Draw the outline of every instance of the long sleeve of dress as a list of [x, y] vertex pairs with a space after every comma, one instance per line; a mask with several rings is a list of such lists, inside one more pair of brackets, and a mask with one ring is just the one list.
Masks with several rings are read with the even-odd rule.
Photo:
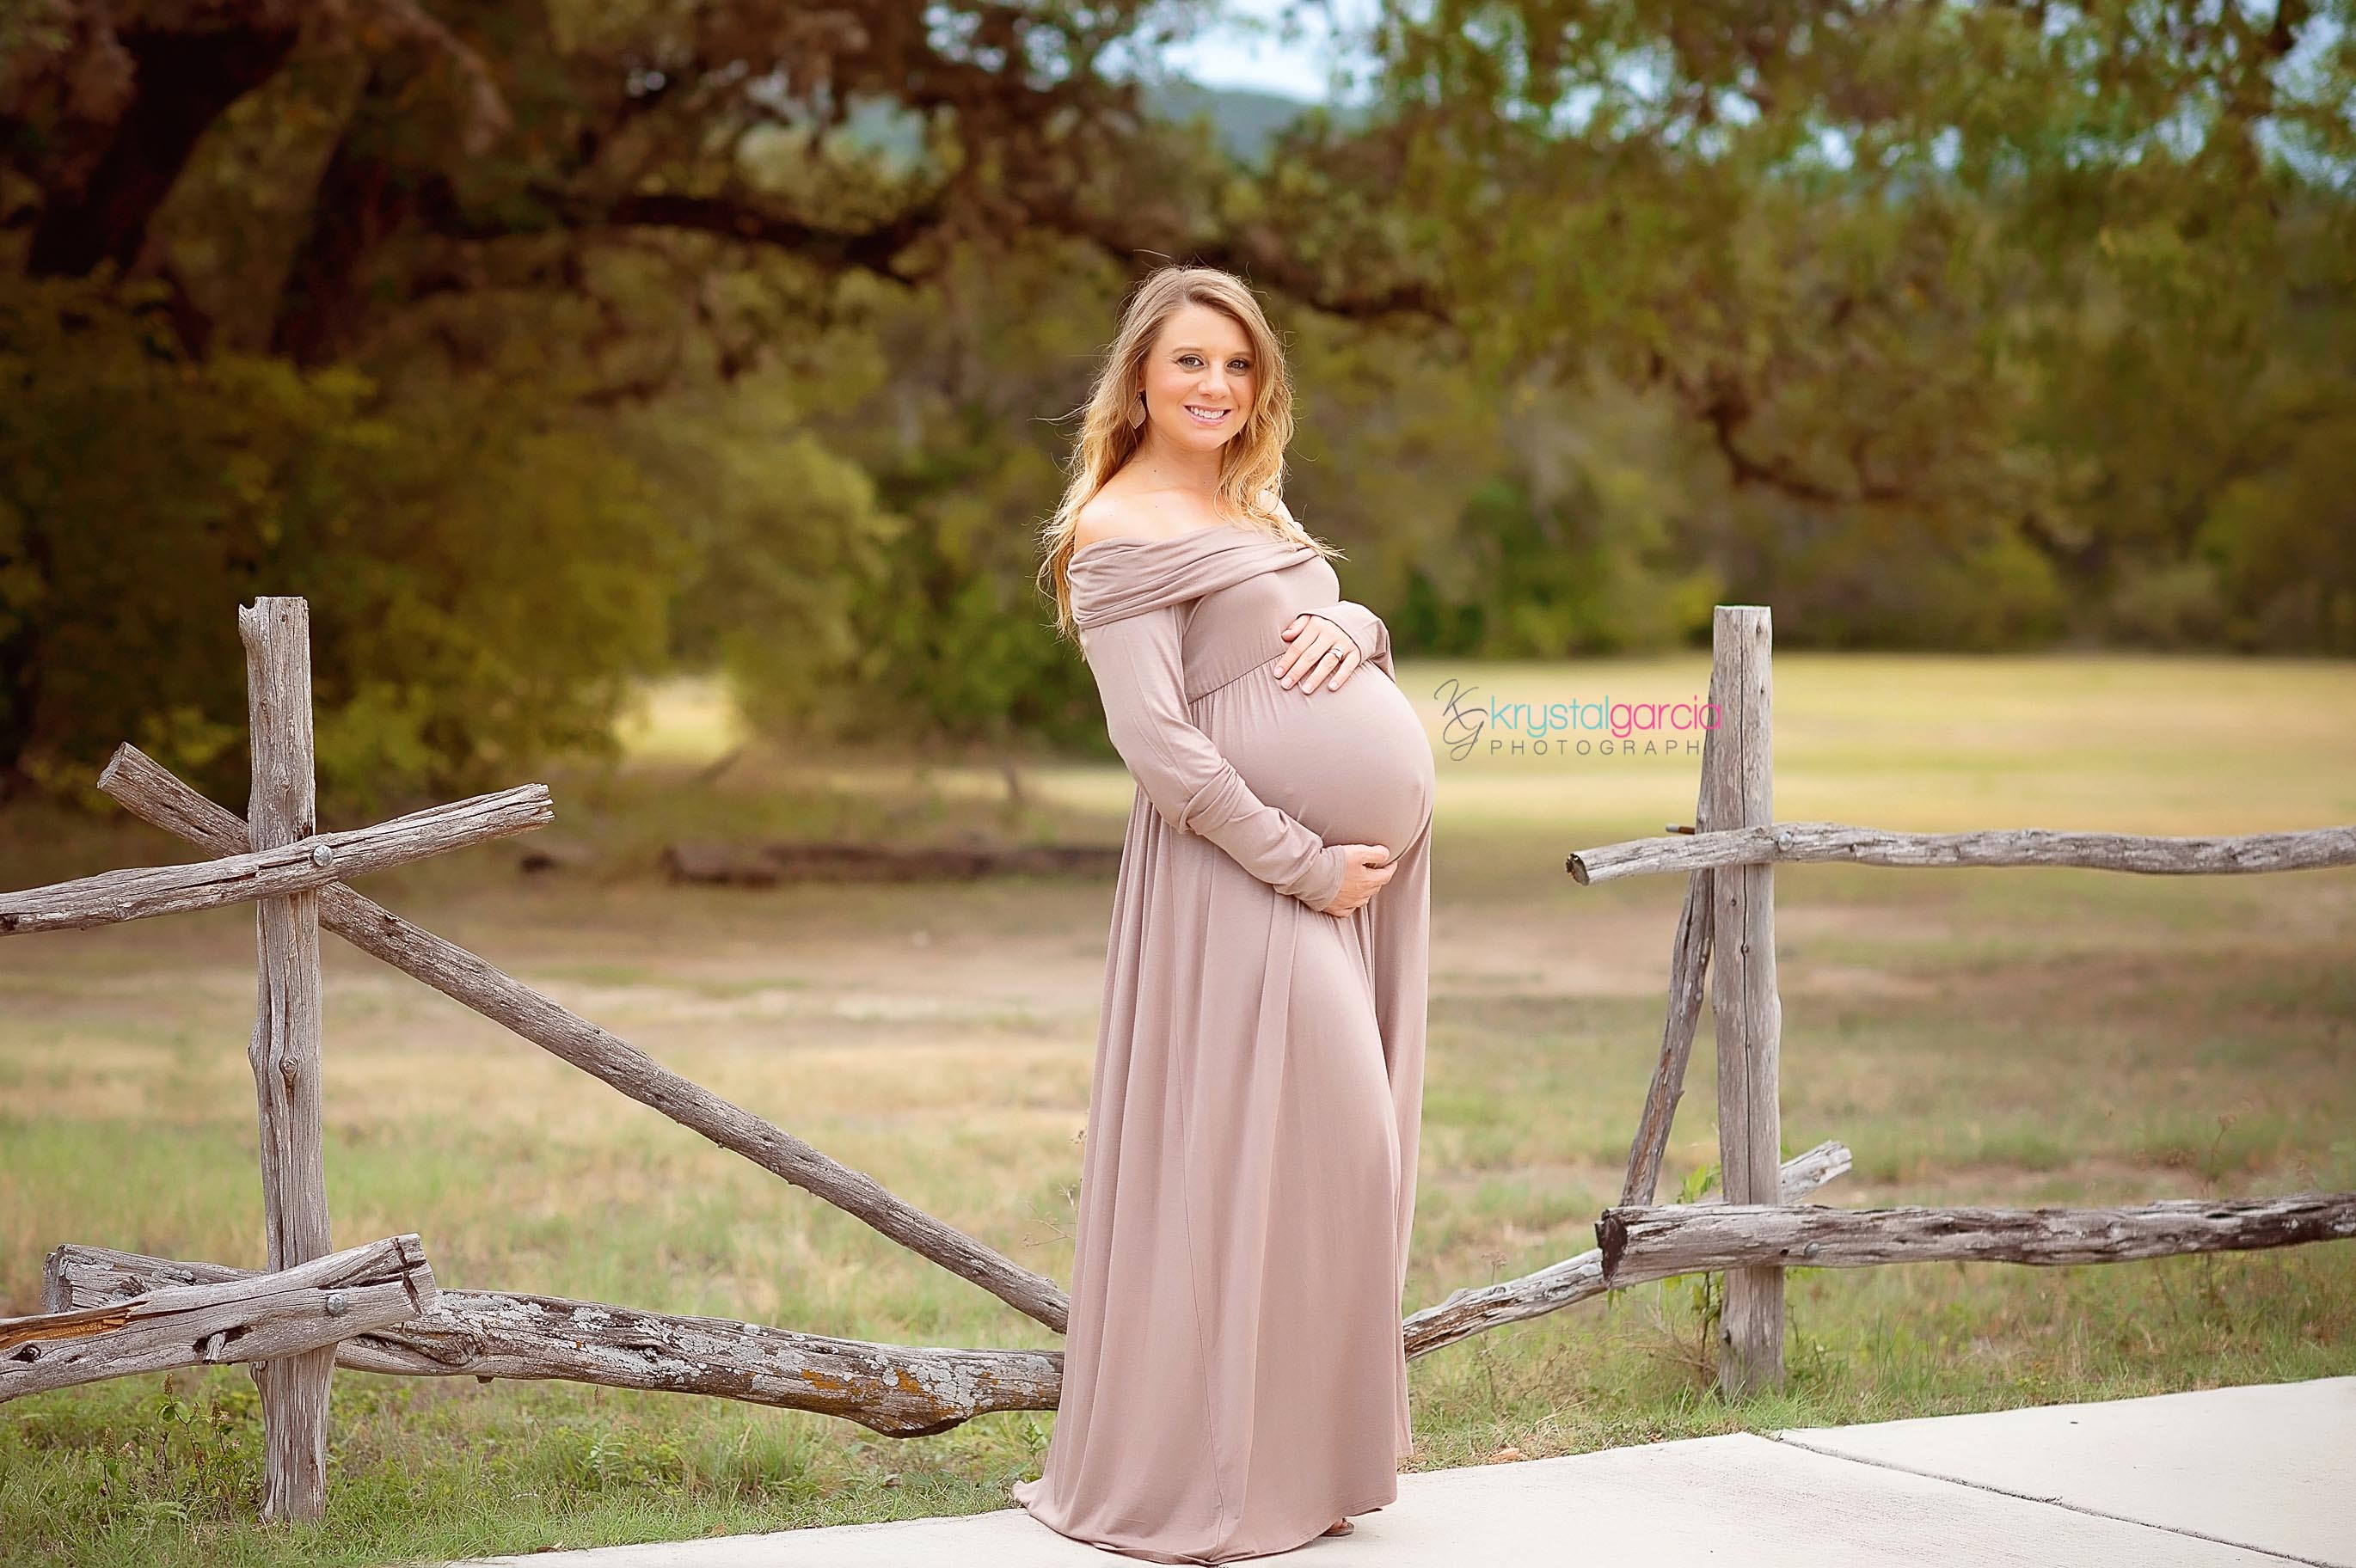
[[1357, 646], [1364, 659], [1396, 679], [1388, 627], [1376, 613], [1362, 604], [1344, 600], [1309, 613], [1338, 624]]
[[1096, 625], [1082, 632], [1082, 648], [1100, 692], [1111, 740], [1138, 784], [1172, 827], [1209, 839], [1262, 881], [1321, 912], [1340, 891], [1347, 863], [1342, 847], [1327, 847], [1316, 833], [1290, 815], [1260, 800], [1205, 733], [1188, 719], [1183, 691], [1180, 610], [1173, 604]]

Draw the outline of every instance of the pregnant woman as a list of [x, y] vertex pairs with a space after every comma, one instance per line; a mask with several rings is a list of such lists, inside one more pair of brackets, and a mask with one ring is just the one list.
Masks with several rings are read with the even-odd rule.
[[1421, 723], [1394, 681], [1387, 628], [1365, 607], [1341, 600], [1329, 550], [1301, 529], [1280, 498], [1292, 397], [1280, 344], [1247, 285], [1217, 269], [1171, 267], [1148, 279], [1130, 300], [1088, 409], [1064, 502], [1045, 529], [1042, 577], [1095, 677], [1113, 741], [1136, 781], [1114, 901], [1084, 1157], [1060, 1405], [1042, 1476], [1014, 1487], [1015, 1500], [1060, 1533], [1149, 1562], [1207, 1564], [1288, 1551], [1391, 1502], [1412, 1441], [1399, 1311], [1414, 1200], [1426, 1020], [1433, 763]]

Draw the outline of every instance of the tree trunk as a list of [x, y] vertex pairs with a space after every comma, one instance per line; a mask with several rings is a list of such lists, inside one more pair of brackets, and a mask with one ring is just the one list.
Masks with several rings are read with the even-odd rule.
[[198, 141], [239, 99], [279, 73], [297, 38], [295, 27], [121, 33], [118, 39], [134, 66], [132, 101], [118, 119], [88, 178], [72, 188], [50, 189], [29, 243], [27, 269], [34, 276], [84, 276], [108, 261], [126, 270], [138, 261], [154, 215], [172, 190]]

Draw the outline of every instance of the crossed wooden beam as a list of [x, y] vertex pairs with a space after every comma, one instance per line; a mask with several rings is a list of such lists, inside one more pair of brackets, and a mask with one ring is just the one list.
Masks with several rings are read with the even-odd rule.
[[[642, 1104], [869, 1223], [881, 1232], [1059, 1332], [1066, 1327], [1068, 1300], [1053, 1282], [898, 1198], [872, 1178], [842, 1164], [766, 1120], [666, 1068], [633, 1046], [467, 951], [389, 911], [297, 854], [295, 860], [317, 877], [319, 924], [351, 944], [448, 996]], [[243, 824], [138, 750], [125, 743], [102, 772], [97, 787], [142, 819], [225, 858], [209, 866], [230, 866], [250, 858]], [[531, 784], [506, 795], [530, 797], [538, 809], [497, 819], [477, 813], [476, 834], [397, 856], [383, 851], [369, 870], [528, 829], [553, 820], [545, 786]], [[218, 879], [204, 882], [213, 902], [262, 894]], [[16, 906], [59, 890], [0, 897], [0, 920]], [[332, 837], [348, 840], [391, 830], [411, 817], [376, 828]], [[114, 872], [87, 881], [156, 875], [149, 872]], [[435, 809], [455, 815], [477, 802]]]
[[[526, 831], [553, 819], [546, 785], [526, 784], [345, 833], [316, 828], [308, 606], [300, 597], [263, 597], [238, 615], [247, 656], [254, 790], [249, 816], [241, 820], [127, 744], [107, 764], [98, 787], [138, 816], [211, 854], [198, 864], [120, 870], [0, 896], [0, 935], [92, 927], [245, 901], [256, 904], [260, 992], [252, 1042], [270, 1267], [260, 1273], [65, 1247], [51, 1255], [45, 1284], [50, 1312], [0, 1321], [0, 1399], [167, 1364], [246, 1361], [262, 1387], [265, 1432], [264, 1518], [317, 1518], [323, 1511], [328, 1379], [338, 1361], [416, 1372], [464, 1370], [479, 1376], [574, 1377], [617, 1385], [693, 1389], [841, 1413], [902, 1435], [938, 1430], [989, 1409], [1051, 1407], [1061, 1371], [1059, 1354], [884, 1346], [536, 1297], [438, 1291], [415, 1236], [391, 1238], [348, 1254], [330, 1253], [319, 1102], [320, 928], [326, 928], [687, 1126], [858, 1217], [897, 1242], [1060, 1332], [1069, 1309], [1060, 1288], [768, 1122], [695, 1084], [488, 964], [359, 895], [342, 880]], [[400, 1259], [400, 1296], [330, 1272], [329, 1264], [379, 1268]], [[407, 1341], [373, 1339], [400, 1322]], [[680, 1354], [654, 1353], [666, 1336]]]

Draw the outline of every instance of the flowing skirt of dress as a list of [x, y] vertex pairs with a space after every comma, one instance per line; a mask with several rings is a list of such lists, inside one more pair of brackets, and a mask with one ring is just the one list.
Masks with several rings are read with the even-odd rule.
[[[1300, 1547], [1342, 1516], [1375, 1510], [1397, 1499], [1397, 1467], [1413, 1446], [1400, 1314], [1414, 1203], [1427, 1017], [1430, 808], [1383, 890], [1347, 917], [1326, 915], [1258, 880], [1212, 842], [1172, 827], [1140, 790], [1132, 805], [1116, 889], [1078, 1203], [1072, 1300], [1058, 1413], [1041, 1478], [1016, 1484], [1014, 1499], [1057, 1531], [1122, 1554], [1161, 1563], [1215, 1563]], [[1189, 704], [1191, 719], [1224, 748], [1304, 699], [1269, 681], [1237, 680]], [[1253, 781], [1269, 798], [1299, 792], [1264, 779]]]

